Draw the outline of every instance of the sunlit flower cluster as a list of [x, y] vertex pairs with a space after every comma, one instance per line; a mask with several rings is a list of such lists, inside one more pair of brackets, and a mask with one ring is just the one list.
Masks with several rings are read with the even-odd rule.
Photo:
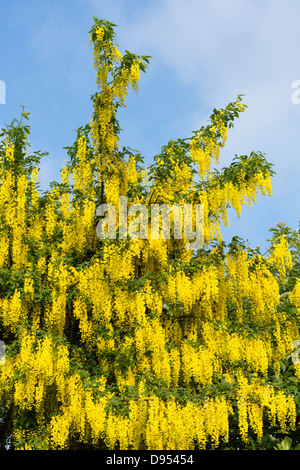
[[[45, 196], [40, 195], [37, 184], [38, 171], [34, 168], [30, 175], [15, 170], [18, 149], [8, 140], [0, 166], [0, 268], [1, 272], [0, 327], [8, 339], [9, 347], [5, 364], [0, 364], [0, 405], [9, 409], [13, 406], [12, 440], [16, 449], [67, 449], [72, 447], [90, 445], [112, 449], [205, 449], [227, 444], [231, 434], [231, 422], [244, 445], [249, 442], [249, 433], [254, 433], [260, 442], [266, 425], [275, 426], [283, 433], [295, 428], [296, 408], [294, 396], [267, 383], [270, 374], [279, 374], [282, 360], [293, 352], [293, 343], [299, 336], [297, 321], [278, 309], [280, 303], [279, 284], [293, 265], [287, 241], [284, 237], [272, 247], [270, 258], [248, 252], [247, 247], [237, 247], [218, 257], [218, 246], [210, 248], [210, 242], [222, 241], [220, 224], [228, 225], [228, 207], [234, 208], [239, 216], [243, 204], [251, 205], [259, 194], [272, 194], [270, 174], [260, 171], [247, 172], [246, 164], [235, 173], [233, 180], [219, 178], [211, 169], [211, 164], [219, 162], [220, 152], [227, 139], [227, 123], [224, 109], [212, 116], [210, 127], [201, 130], [190, 140], [186, 154], [180, 159], [171, 145], [157, 161], [150, 191], [146, 198], [142, 192], [141, 183], [145, 175], [138, 167], [139, 159], [132, 155], [126, 160], [120, 157], [115, 119], [117, 106], [123, 106], [130, 86], [137, 92], [141, 65], [140, 59], [133, 59], [129, 66], [121, 66], [123, 57], [103, 27], [98, 27], [95, 32], [93, 56], [99, 90], [94, 99], [94, 113], [90, 128], [91, 144], [81, 132], [72, 151], [72, 162], [61, 170], [61, 184], [53, 185]], [[178, 202], [182, 206], [187, 198], [205, 205], [204, 249], [196, 255], [185, 248], [186, 235], [181, 239], [119, 239], [98, 240], [96, 233], [96, 203], [104, 201], [117, 207], [121, 195], [129, 196], [129, 202]], [[300, 315], [300, 284], [297, 280], [289, 299]], [[295, 380], [300, 382], [300, 366], [295, 365]], [[244, 105], [236, 101], [236, 111], [244, 112]], [[206, 183], [198, 187], [195, 178]]]

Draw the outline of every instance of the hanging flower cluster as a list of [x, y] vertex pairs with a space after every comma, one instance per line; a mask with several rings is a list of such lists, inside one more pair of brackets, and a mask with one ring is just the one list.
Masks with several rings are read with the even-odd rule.
[[[87, 134], [82, 127], [74, 146], [70, 150], [71, 159], [61, 171], [61, 180], [42, 196], [37, 188], [38, 168], [25, 156], [26, 138], [10, 131], [1, 148], [0, 173], [0, 330], [7, 345], [6, 362], [0, 365], [0, 405], [13, 419], [7, 428], [12, 445], [18, 449], [73, 449], [89, 447], [115, 449], [202, 449], [226, 446], [231, 438], [231, 426], [238, 429], [240, 442], [245, 446], [253, 432], [259, 442], [267, 425], [283, 434], [296, 427], [296, 404], [293, 396], [270, 383], [270, 376], [280, 374], [281, 360], [293, 352], [293, 342], [299, 338], [300, 287], [298, 281], [289, 297], [298, 312], [292, 317], [278, 308], [280, 301], [280, 281], [293, 266], [285, 237], [272, 247], [269, 258], [233, 242], [226, 253], [219, 225], [228, 223], [227, 208], [234, 208], [239, 216], [242, 205], [255, 203], [257, 194], [271, 194], [271, 167], [260, 153], [243, 156], [221, 173], [211, 169], [211, 164], [218, 162], [234, 117], [245, 110], [240, 97], [221, 111], [214, 110], [210, 125], [197, 131], [192, 138], [169, 142], [148, 169], [142, 168], [140, 155], [130, 149], [118, 149], [117, 107], [124, 106], [130, 85], [135, 92], [148, 56], [122, 55], [114, 42], [113, 24], [97, 20], [90, 34], [99, 91], [94, 96], [94, 113]], [[96, 232], [96, 207], [104, 202], [117, 206], [120, 196], [127, 196], [128, 204], [193, 203], [203, 203], [205, 212], [204, 247], [195, 253], [186, 249], [186, 235], [179, 239], [98, 239]], [[299, 367], [294, 366], [296, 381], [300, 380]]]

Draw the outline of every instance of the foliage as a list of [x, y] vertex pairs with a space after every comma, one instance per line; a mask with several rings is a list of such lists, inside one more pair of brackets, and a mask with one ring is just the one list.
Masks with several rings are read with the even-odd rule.
[[[300, 370], [293, 344], [299, 338], [300, 284], [299, 234], [281, 223], [273, 229], [267, 253], [248, 247], [245, 241], [235, 236], [227, 246], [222, 239], [220, 226], [228, 224], [228, 208], [234, 208], [239, 217], [242, 205], [255, 203], [257, 194], [271, 194], [272, 166], [260, 151], [235, 157], [231, 165], [219, 171], [211, 167], [219, 162], [220, 151], [226, 143], [228, 130], [245, 109], [241, 96], [221, 110], [214, 109], [208, 123], [186, 139], [170, 140], [147, 168], [140, 153], [128, 147], [119, 148], [120, 125], [117, 119], [117, 108], [123, 107], [130, 88], [137, 92], [141, 71], [146, 72], [150, 57], [119, 51], [115, 41], [114, 24], [96, 18], [90, 34], [98, 88], [92, 97], [94, 109], [91, 122], [78, 129], [75, 143], [67, 149], [69, 160], [61, 172], [61, 181], [51, 183], [49, 190], [42, 194], [38, 188], [38, 169], [42, 152], [30, 153], [29, 136], [28, 114], [23, 109], [21, 119], [2, 129], [0, 148], [0, 334], [6, 345], [6, 362], [0, 366], [0, 393], [1, 409], [0, 440], [2, 449], [273, 449], [299, 449], [299, 392]], [[205, 214], [204, 245], [196, 251], [186, 250], [186, 237], [174, 238], [174, 220], [170, 239], [98, 239], [96, 207], [103, 202], [118, 206], [119, 196], [127, 196], [128, 204], [203, 204]]]

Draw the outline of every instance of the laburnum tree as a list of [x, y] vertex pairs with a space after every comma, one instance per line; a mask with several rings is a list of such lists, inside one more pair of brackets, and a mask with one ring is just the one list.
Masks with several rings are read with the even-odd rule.
[[[53, 182], [45, 193], [39, 190], [38, 171], [43, 152], [30, 152], [28, 114], [24, 109], [21, 118], [2, 128], [0, 147], [0, 337], [6, 344], [5, 360], [0, 366], [0, 440], [2, 449], [142, 449], [153, 450], [297, 448], [300, 438], [298, 427], [300, 366], [293, 348], [299, 337], [300, 293], [299, 235], [281, 223], [274, 229], [265, 255], [236, 236], [227, 245], [222, 239], [220, 226], [228, 224], [228, 209], [233, 208], [239, 217], [242, 205], [252, 205], [259, 194], [271, 194], [272, 166], [261, 152], [235, 157], [231, 165], [221, 170], [214, 169], [234, 121], [245, 109], [241, 95], [223, 109], [214, 109], [207, 124], [187, 138], [169, 141], [147, 168], [140, 153], [128, 147], [120, 148], [120, 128], [117, 116], [118, 108], [123, 107], [130, 88], [137, 92], [141, 71], [145, 73], [150, 57], [118, 51], [113, 23], [95, 18], [90, 34], [98, 88], [92, 97], [94, 109], [90, 123], [78, 129], [74, 146], [66, 147], [69, 159], [61, 172], [60, 182]], [[97, 235], [97, 207], [104, 202], [118, 209], [119, 196], [127, 196], [127, 205], [142, 204], [149, 208], [154, 204], [204, 204], [204, 245], [196, 250], [187, 250], [185, 234], [181, 239], [174, 238], [174, 222], [171, 218], [171, 238], [157, 239], [137, 237], [99, 239]]]

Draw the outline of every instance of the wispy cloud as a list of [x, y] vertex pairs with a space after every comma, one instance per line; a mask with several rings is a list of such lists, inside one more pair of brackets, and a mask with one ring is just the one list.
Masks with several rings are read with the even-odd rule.
[[[195, 92], [195, 107], [190, 110], [193, 116], [193, 128], [197, 130], [203, 123], [204, 111], [209, 112], [215, 107], [222, 107], [241, 93], [245, 94], [244, 102], [249, 106], [230, 135], [224, 155], [223, 163], [229, 164], [235, 154], [245, 154], [253, 150], [260, 150], [267, 154], [268, 160], [274, 163], [277, 175], [274, 181], [274, 196], [271, 202], [263, 202], [267, 214], [263, 215], [263, 210], [254, 208], [247, 212], [247, 221], [254, 214], [265, 229], [271, 221], [276, 223], [276, 211], [280, 217], [295, 225], [300, 218], [295, 208], [299, 203], [298, 177], [300, 170], [300, 148], [298, 136], [300, 109], [291, 103], [292, 81], [300, 77], [300, 64], [299, 55], [300, 33], [299, 26], [300, 6], [297, 1], [289, 0], [282, 2], [278, 0], [253, 1], [243, 0], [213, 0], [206, 2], [195, 0], [168, 0], [150, 5], [123, 29], [128, 44], [138, 43], [139, 47], [153, 55], [156, 61], [169, 67], [171, 81], [173, 74], [187, 87], [193, 87]], [[201, 105], [199, 116], [196, 115], [197, 102]]]
[[[169, 138], [184, 137], [205, 123], [214, 107], [223, 107], [240, 93], [244, 93], [248, 108], [231, 131], [223, 156], [222, 165], [228, 165], [235, 154], [247, 154], [254, 150], [265, 152], [268, 160], [274, 163], [277, 174], [273, 181], [274, 198], [259, 199], [257, 206], [242, 212], [241, 222], [232, 222], [233, 230], [257, 240], [264, 239], [269, 227], [280, 219], [295, 227], [298, 222], [300, 158], [299, 129], [300, 106], [291, 103], [292, 83], [300, 78], [299, 40], [300, 0], [144, 0], [74, 0], [70, 1], [52, 0], [15, 0], [5, 5], [5, 13], [7, 41], [4, 68], [10, 71], [5, 78], [10, 98], [14, 92], [18, 104], [26, 104], [31, 112], [34, 145], [52, 153], [45, 163], [41, 177], [45, 183], [50, 175], [63, 165], [62, 147], [72, 144], [75, 129], [89, 120], [91, 111], [89, 95], [95, 91], [95, 79], [88, 39], [93, 14], [117, 24], [117, 37], [120, 48], [152, 56], [150, 67], [143, 78], [138, 96], [130, 96], [127, 109], [120, 113], [124, 142], [153, 156]], [[4, 110], [15, 114], [8, 102]]]

